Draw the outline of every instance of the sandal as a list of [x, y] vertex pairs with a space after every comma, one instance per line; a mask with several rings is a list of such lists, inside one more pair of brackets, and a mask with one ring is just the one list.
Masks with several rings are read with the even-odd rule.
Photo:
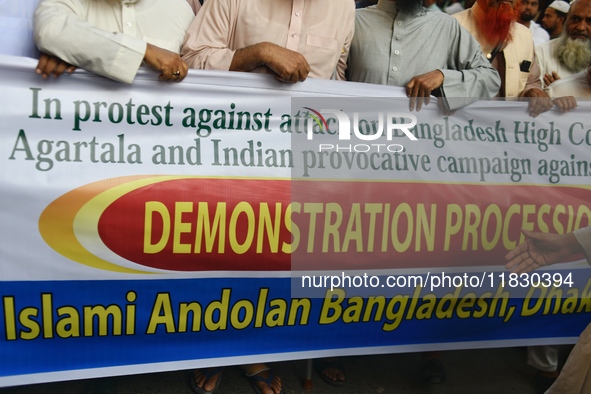
[[320, 358], [314, 360], [314, 366], [317, 373], [322, 379], [325, 382], [330, 385], [338, 387], [343, 386], [346, 380], [334, 380], [332, 379], [324, 373], [328, 369], [335, 369], [341, 371], [344, 375], [345, 373], [343, 365], [339, 358]]
[[213, 389], [209, 391], [207, 391], [202, 387], [197, 386], [195, 379], [194, 372], [190, 375], [189, 382], [191, 388], [195, 393], [202, 394], [212, 394], [218, 387], [221, 381], [222, 374], [223, 370], [223, 367], [213, 367], [207, 368], [200, 369], [202, 373], [206, 378], [204, 385], [209, 379], [219, 373], [219, 376]]
[[[275, 377], [275, 374], [273, 370], [269, 368], [265, 368], [256, 372], [255, 374], [250, 375], [246, 375], [252, 386], [256, 394], [262, 394], [262, 392], [257, 385], [258, 382], [263, 382], [268, 388], [272, 390], [272, 386], [271, 385]], [[258, 374], [265, 371], [269, 371], [269, 375], [266, 379]], [[282, 390], [277, 394], [283, 394], [283, 390]]]

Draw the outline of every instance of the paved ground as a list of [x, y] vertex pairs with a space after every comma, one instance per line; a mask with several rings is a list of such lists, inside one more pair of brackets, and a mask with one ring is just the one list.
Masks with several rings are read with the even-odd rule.
[[[314, 374], [313, 381], [314, 387], [312, 393], [325, 394], [380, 394], [385, 393], [410, 394], [535, 394], [533, 372], [526, 364], [526, 348], [502, 348], [498, 349], [466, 350], [444, 352], [442, 358], [448, 377], [446, 383], [438, 385], [429, 385], [421, 383], [418, 378], [419, 354], [400, 354], [351, 357], [343, 358], [348, 380], [345, 386], [337, 388], [328, 385]], [[187, 386], [188, 371], [179, 371], [152, 374], [117, 377], [115, 394], [192, 394], [191, 389]], [[73, 381], [15, 387], [0, 389], [0, 394], [88, 394], [91, 384], [90, 380]], [[275, 370], [283, 378], [285, 394], [299, 394], [308, 393], [302, 388], [301, 381], [305, 375], [306, 361], [291, 361], [272, 364]], [[238, 368], [225, 368], [222, 384], [216, 393], [239, 394], [250, 394], [254, 392]], [[561, 352], [563, 361], [567, 355], [569, 347], [564, 346]]]

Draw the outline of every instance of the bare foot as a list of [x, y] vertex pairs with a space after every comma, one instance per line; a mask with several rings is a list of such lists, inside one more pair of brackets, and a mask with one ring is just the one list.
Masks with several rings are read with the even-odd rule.
[[317, 371], [321, 376], [326, 383], [336, 386], [340, 386], [344, 383], [346, 379], [344, 371], [341, 363], [338, 357], [333, 357], [331, 358], [319, 359], [315, 361], [317, 363], [316, 366]]
[[334, 367], [328, 367], [322, 371], [322, 374], [329, 379], [335, 382], [339, 381], [344, 382], [345, 380], [345, 376], [342, 370], [339, 369]]

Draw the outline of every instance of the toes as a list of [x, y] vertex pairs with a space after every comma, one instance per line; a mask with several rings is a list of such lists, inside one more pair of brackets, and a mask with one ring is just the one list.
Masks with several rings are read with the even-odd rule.
[[195, 370], [193, 374], [194, 380], [198, 387], [202, 387], [205, 380], [205, 377], [201, 371], [202, 370]]
[[[281, 392], [282, 388], [281, 378], [275, 375], [269, 385], [264, 381], [256, 381], [257, 386], [263, 394], [278, 394]], [[267, 379], [270, 375], [270, 371], [265, 371], [258, 374], [261, 378]]]
[[328, 368], [323, 371], [324, 375], [330, 379], [334, 381], [344, 381], [345, 379], [344, 373], [340, 370], [336, 368]]
[[195, 382], [198, 387], [202, 388], [206, 391], [210, 391], [214, 389], [216, 385], [217, 381], [220, 377], [219, 373], [214, 374], [208, 377], [200, 369], [194, 370], [194, 376]]

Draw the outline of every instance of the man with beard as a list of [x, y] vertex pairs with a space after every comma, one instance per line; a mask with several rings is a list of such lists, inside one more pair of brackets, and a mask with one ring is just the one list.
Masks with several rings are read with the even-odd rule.
[[502, 83], [498, 96], [510, 98], [525, 97], [530, 98], [528, 112], [534, 117], [552, 108], [553, 104], [549, 96], [541, 88], [540, 73], [535, 58], [533, 40], [530, 30], [516, 22], [518, 13], [514, 8], [514, 0], [479, 0], [469, 9], [454, 15], [460, 23], [464, 27], [473, 35], [480, 44], [483, 52], [500, 75]]
[[467, 103], [465, 99], [449, 101], [453, 98], [490, 98], [497, 94], [500, 84], [500, 79], [496, 71], [489, 63], [482, 53], [479, 43], [449, 15], [439, 12], [428, 11], [421, 6], [422, 0], [379, 0], [377, 5], [356, 11], [355, 35], [351, 46], [347, 74], [347, 79], [352, 81], [406, 87], [406, 93], [411, 99], [410, 109], [414, 110], [416, 97], [416, 110], [420, 109], [423, 103], [428, 103], [431, 95], [446, 97], [445, 102], [450, 110]]
[[566, 16], [569, 10], [570, 5], [566, 1], [560, 0], [555, 0], [547, 7], [544, 13], [543, 17], [541, 21], [541, 25], [549, 34], [551, 40], [560, 37], [563, 31], [564, 25], [566, 21]]
[[547, 31], [538, 24], [533, 20], [538, 13], [539, 9], [539, 4], [538, 0], [521, 0], [517, 8], [519, 15], [519, 23], [529, 28], [532, 33], [533, 38], [535, 47], [545, 42], [549, 41], [550, 37]]
[[591, 0], [578, 0], [573, 3], [567, 16], [566, 27], [561, 37], [557, 39], [544, 44], [536, 48], [536, 56], [543, 80], [544, 87], [550, 86], [556, 80], [575, 74], [584, 70], [591, 61]]
[[[448, 14], [423, 8], [423, 0], [378, 0], [377, 5], [356, 11], [355, 33], [349, 53], [347, 79], [351, 81], [405, 87], [407, 95], [410, 99], [410, 110], [420, 110], [423, 104], [428, 104], [432, 95], [444, 97], [443, 103], [447, 110], [453, 110], [479, 98], [490, 98], [496, 95], [500, 86], [500, 77], [483, 55], [478, 42]], [[438, 352], [426, 352], [421, 355], [420, 377], [428, 383], [443, 383], [446, 379], [446, 374]], [[334, 381], [338, 379], [339, 368], [333, 368], [325, 374]], [[345, 379], [341, 372], [340, 378]]]

